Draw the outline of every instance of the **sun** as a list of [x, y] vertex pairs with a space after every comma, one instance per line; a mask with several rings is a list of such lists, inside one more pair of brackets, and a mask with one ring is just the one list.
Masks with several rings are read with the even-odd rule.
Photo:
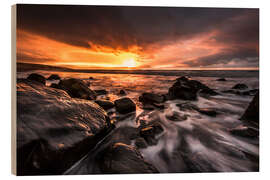
[[128, 59], [127, 59], [123, 61], [123, 66], [126, 67], [130, 67], [128, 68], [132, 67], [136, 67], [136, 61], [132, 58]]

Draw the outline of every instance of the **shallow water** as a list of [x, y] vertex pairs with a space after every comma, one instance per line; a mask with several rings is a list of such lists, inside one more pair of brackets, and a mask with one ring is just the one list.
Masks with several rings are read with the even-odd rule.
[[[165, 94], [175, 81], [178, 76], [147, 75], [125, 74], [108, 74], [90, 73], [58, 72], [36, 71], [46, 77], [54, 73], [59, 74], [61, 78], [78, 78], [90, 83], [90, 88], [95, 90], [100, 89], [106, 89], [110, 94], [97, 97], [100, 99], [108, 99], [112, 101], [125, 96], [119, 95], [119, 91], [123, 89], [127, 92], [126, 96], [132, 99], [137, 105], [137, 110], [135, 114], [116, 124], [116, 129], [107, 136], [112, 136], [118, 128], [127, 127], [138, 127], [140, 118], [150, 122], [154, 118], [159, 120], [164, 129], [163, 133], [158, 136], [158, 144], [140, 150], [145, 160], [155, 165], [160, 172], [213, 172], [254, 171], [258, 170], [258, 162], [250, 160], [249, 156], [259, 157], [259, 141], [257, 138], [253, 139], [240, 137], [230, 134], [227, 130], [242, 124], [242, 122], [238, 120], [244, 112], [253, 97], [222, 93], [221, 91], [228, 90], [237, 83], [244, 83], [248, 85], [249, 89], [259, 89], [259, 79], [255, 76], [247, 76], [242, 78], [240, 73], [238, 77], [230, 77], [223, 74], [227, 81], [215, 81], [219, 77], [211, 72], [212, 77], [192, 77], [220, 93], [220, 95], [208, 98], [204, 97], [199, 97], [197, 101], [188, 102], [199, 107], [200, 108], [208, 108], [216, 110], [219, 114], [215, 117], [211, 117], [192, 110], [186, 111], [181, 110], [175, 104], [188, 103], [182, 100], [166, 101], [164, 110], [144, 111], [138, 101], [138, 97], [144, 92], [151, 92]], [[91, 152], [67, 171], [66, 174], [79, 174], [100, 173], [95, 157], [109, 142], [105, 140], [99, 143]], [[187, 120], [178, 122], [168, 120], [165, 116], [174, 112], [178, 112], [187, 116]], [[31, 72], [17, 73], [17, 78], [26, 78]], [[112, 109], [110, 115], [113, 118], [121, 116]], [[55, 81], [46, 81], [48, 85]], [[93, 80], [88, 79], [93, 76]]]

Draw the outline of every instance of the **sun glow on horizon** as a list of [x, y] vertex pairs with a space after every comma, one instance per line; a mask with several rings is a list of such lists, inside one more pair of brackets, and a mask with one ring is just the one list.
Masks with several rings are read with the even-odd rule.
[[133, 68], [131, 67], [136, 67], [136, 62], [134, 58], [129, 58], [131, 59], [127, 59], [123, 61], [123, 65], [124, 67]]

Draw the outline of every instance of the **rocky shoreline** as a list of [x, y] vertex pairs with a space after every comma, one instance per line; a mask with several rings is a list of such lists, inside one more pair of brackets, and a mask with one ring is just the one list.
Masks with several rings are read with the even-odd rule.
[[[136, 117], [136, 104], [128, 95], [124, 90], [119, 90], [119, 94], [125, 96], [114, 101], [97, 99], [98, 96], [108, 94], [108, 90], [104, 89], [100, 90], [95, 90], [91, 89], [91, 83], [88, 84], [82, 80], [73, 78], [63, 79], [57, 74], [50, 75], [47, 80], [58, 80], [60, 83], [52, 83], [49, 88], [46, 84], [46, 78], [39, 74], [29, 74], [28, 79], [17, 79], [17, 139], [18, 175], [63, 174], [78, 161], [97, 146], [98, 143], [103, 139], [102, 144], [103, 146], [96, 155], [94, 161], [97, 165], [98, 169], [93, 173], [158, 173], [160, 168], [156, 167], [143, 156], [140, 151], [148, 147], [157, 145], [160, 141], [159, 139], [163, 134], [167, 125], [163, 123], [155, 112], [155, 110], [162, 111], [166, 108], [165, 102], [179, 99], [187, 102], [175, 105], [182, 111], [193, 111], [202, 115], [212, 117], [216, 117], [220, 113], [217, 109], [204, 108], [188, 103], [193, 101], [197, 101], [199, 96], [208, 98], [214, 96], [218, 96], [219, 93], [199, 81], [183, 76], [176, 79], [174, 84], [168, 89], [168, 93], [164, 94], [158, 94], [146, 92], [141, 94], [138, 99], [141, 104], [144, 111], [140, 116]], [[254, 96], [253, 100], [241, 118], [242, 125], [227, 130], [227, 132], [240, 137], [247, 138], [259, 138], [259, 89], [247, 90], [246, 84], [237, 84], [228, 92], [223, 92], [241, 95]], [[189, 149], [183, 149], [175, 154], [178, 163], [185, 167], [186, 172], [213, 172], [218, 171], [211, 165], [202, 167], [199, 165], [205, 161], [198, 153], [197, 157], [199, 164], [194, 163], [188, 153]], [[252, 170], [258, 171], [258, 157], [247, 152], [229, 151], [233, 154], [239, 154], [250, 161]], [[172, 122], [178, 122], [187, 121], [189, 115], [180, 113], [175, 111], [165, 115], [166, 119]], [[122, 123], [126, 121], [131, 121], [138, 125], [134, 127], [121, 127], [117, 128], [119, 123]], [[118, 117], [110, 116], [111, 111], [114, 107]], [[161, 150], [161, 156], [165, 159], [168, 154]], [[151, 121], [146, 121], [144, 118], [146, 113]], [[219, 81], [226, 81], [225, 77], [216, 80]], [[185, 147], [184, 140], [179, 146]], [[91, 76], [91, 80], [95, 79]]]

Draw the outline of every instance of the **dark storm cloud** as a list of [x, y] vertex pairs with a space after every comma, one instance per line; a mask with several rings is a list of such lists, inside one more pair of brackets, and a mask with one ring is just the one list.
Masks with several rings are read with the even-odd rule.
[[[104, 46], [115, 49], [127, 49], [135, 45], [141, 47], [142, 51], [150, 45], [154, 43], [166, 44], [178, 40], [191, 38], [214, 30], [218, 31], [218, 35], [213, 37], [217, 42], [224, 43], [230, 43], [238, 48], [232, 52], [226, 50], [210, 57], [203, 57], [197, 60], [196, 63], [208, 64], [214, 61], [225, 61], [225, 59], [240, 57], [243, 58], [251, 57], [249, 50], [253, 51], [258, 48], [259, 34], [259, 13], [258, 9], [221, 8], [172, 8], [168, 7], [164, 8], [136, 7], [83, 6], [68, 6], [46, 5], [17, 5], [17, 23], [18, 28], [26, 31], [44, 36], [54, 40], [81, 47], [91, 48], [90, 42], [96, 45]], [[258, 53], [251, 52], [257, 57]]]
[[256, 65], [257, 68], [258, 64], [258, 51], [257, 53], [256, 49], [239, 49], [235, 50], [229, 49], [224, 49], [222, 52], [207, 56], [199, 57], [200, 58], [190, 60], [182, 63], [192, 67], [203, 66], [201, 67], [206, 67], [210, 65], [218, 64], [222, 64], [224, 65], [228, 64], [233, 61], [238, 61], [242, 63], [244, 63], [240, 66], [245, 67], [249, 64]]

